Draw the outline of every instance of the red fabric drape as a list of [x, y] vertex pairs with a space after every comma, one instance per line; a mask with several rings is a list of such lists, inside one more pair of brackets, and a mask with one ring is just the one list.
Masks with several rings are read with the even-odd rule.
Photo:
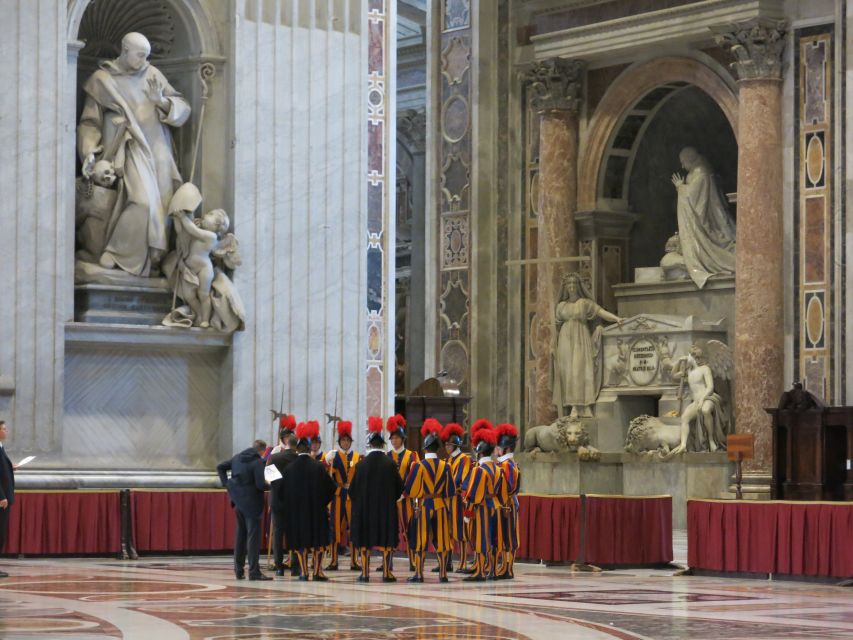
[[9, 534], [4, 554], [48, 555], [59, 554], [104, 554], [119, 553], [121, 544], [120, 495], [118, 491], [18, 491], [15, 496], [15, 503], [10, 510]]
[[518, 551], [518, 558], [556, 562], [573, 560], [577, 557], [580, 534], [580, 498], [576, 496], [542, 496], [521, 494], [519, 498], [519, 513], [520, 547]]
[[[234, 549], [235, 519], [228, 494], [225, 490], [174, 491], [162, 490], [158, 491], [131, 491], [134, 547], [140, 552], [224, 551]], [[266, 527], [264, 525], [263, 550], [267, 547]]]
[[716, 571], [770, 573], [831, 577], [853, 577], [853, 503], [751, 502], [690, 500], [688, 504], [688, 563], [691, 567]]
[[629, 564], [634, 565], [668, 563], [673, 560], [672, 529], [672, 496], [637, 497], [589, 495], [586, 500], [586, 561], [592, 564]]

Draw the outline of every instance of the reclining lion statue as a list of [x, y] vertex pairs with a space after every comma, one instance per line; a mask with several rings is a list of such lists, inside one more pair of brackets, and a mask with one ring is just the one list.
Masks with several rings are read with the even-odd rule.
[[579, 418], [571, 416], [564, 416], [551, 424], [532, 427], [527, 429], [524, 438], [524, 450], [530, 452], [558, 452], [563, 451], [576, 452], [581, 460], [600, 460], [600, 451], [590, 445], [590, 437]]
[[671, 450], [679, 446], [681, 439], [681, 428], [679, 424], [673, 424], [665, 423], [658, 417], [646, 415], [640, 415], [630, 421], [624, 449], [630, 453], [641, 454], [656, 453], [662, 457], [667, 457]]

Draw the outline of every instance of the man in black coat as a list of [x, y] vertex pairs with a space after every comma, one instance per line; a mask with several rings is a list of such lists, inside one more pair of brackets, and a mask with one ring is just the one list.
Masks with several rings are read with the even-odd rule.
[[295, 552], [300, 569], [300, 581], [308, 581], [308, 553], [313, 555], [313, 581], [328, 581], [322, 570], [322, 556], [330, 539], [328, 506], [335, 492], [336, 486], [323, 464], [310, 455], [311, 440], [319, 434], [319, 425], [315, 422], [300, 424], [297, 428], [297, 459], [288, 465], [283, 475], [280, 491], [286, 503], [283, 522], [288, 547]]
[[[217, 466], [217, 470], [222, 485], [227, 488], [235, 511], [236, 525], [234, 560], [234, 568], [237, 579], [244, 579], [244, 566], [248, 555], [249, 573], [249, 580], [272, 580], [261, 573], [259, 563], [261, 532], [261, 522], [264, 506], [264, 492], [267, 487], [264, 475], [265, 462], [261, 457], [267, 447], [265, 441], [255, 440], [252, 446]], [[232, 472], [229, 480], [227, 475], [228, 471]]]
[[[9, 513], [14, 501], [15, 480], [14, 479], [14, 466], [6, 454], [4, 446], [4, 443], [8, 435], [8, 428], [5, 421], [0, 420], [0, 554], [4, 549], [7, 537], [9, 518]], [[9, 577], [6, 572], [0, 571], [0, 578]]]
[[359, 582], [369, 582], [369, 559], [371, 548], [377, 547], [381, 550], [383, 559], [383, 582], [396, 582], [395, 578], [391, 572], [391, 556], [398, 543], [398, 517], [397, 502], [403, 491], [403, 482], [394, 461], [383, 453], [385, 444], [382, 434], [382, 419], [371, 417], [369, 421], [368, 443], [370, 450], [357, 466], [350, 487], [350, 495], [352, 502], [352, 517], [350, 533], [354, 547], [360, 549], [362, 574], [358, 577]]
[[[284, 533], [284, 515], [287, 505], [281, 490], [281, 480], [276, 480], [270, 484], [270, 506], [273, 518], [273, 552], [276, 576], [284, 576], [284, 561], [285, 544]], [[267, 465], [274, 465], [282, 475], [290, 464], [297, 458], [296, 448], [296, 438], [290, 430], [279, 438], [283, 446], [282, 450], [270, 456]], [[299, 575], [299, 567], [295, 559], [291, 558], [290, 566], [291, 574], [295, 576]]]

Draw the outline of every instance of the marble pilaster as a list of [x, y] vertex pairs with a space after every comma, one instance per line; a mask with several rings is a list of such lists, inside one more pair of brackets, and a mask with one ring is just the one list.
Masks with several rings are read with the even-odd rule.
[[735, 305], [735, 406], [737, 431], [755, 435], [755, 458], [747, 467], [751, 472], [769, 473], [772, 460], [772, 437], [769, 419], [763, 408], [775, 406], [783, 390], [784, 358], [783, 203], [783, 164], [781, 56], [784, 45], [784, 24], [779, 22], [751, 21], [736, 25], [717, 35], [718, 44], [730, 47], [736, 61], [733, 65], [739, 77], [738, 166], [738, 204]]
[[[579, 130], [578, 115], [584, 66], [582, 62], [559, 59], [550, 59], [537, 64], [528, 71], [526, 77], [529, 81], [530, 106], [538, 111], [540, 120], [539, 162], [538, 239], [538, 259], [543, 260], [578, 256], [577, 236], [574, 218], [577, 207], [578, 183], [577, 179]], [[531, 337], [536, 343], [537, 360], [535, 390], [535, 413], [537, 425], [550, 423], [556, 416], [556, 408], [553, 404], [550, 376], [551, 366], [551, 346], [554, 338], [552, 316], [562, 277], [575, 267], [572, 263], [542, 262], [536, 265], [537, 315], [539, 319], [537, 334]]]

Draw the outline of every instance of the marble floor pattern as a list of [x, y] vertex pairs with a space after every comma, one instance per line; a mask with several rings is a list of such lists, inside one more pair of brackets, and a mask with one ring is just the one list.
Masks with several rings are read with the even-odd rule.
[[166, 557], [127, 562], [104, 559], [17, 560], [0, 563], [12, 576], [0, 582], [0, 639], [60, 638], [70, 640], [117, 638], [155, 640], [189, 639], [198, 640], [263, 638], [272, 640], [489, 638], [498, 640], [533, 639], [728, 639], [818, 639], [853, 638], [853, 589], [811, 583], [674, 576], [674, 569], [626, 569], [595, 574], [571, 572], [568, 568], [519, 563], [516, 580], [491, 583], [437, 582], [437, 575], [429, 572], [423, 585], [406, 584], [407, 571], [399, 571], [397, 584], [358, 584], [352, 571], [331, 572], [329, 583], [304, 583], [288, 578], [263, 583], [234, 580], [227, 557]]

